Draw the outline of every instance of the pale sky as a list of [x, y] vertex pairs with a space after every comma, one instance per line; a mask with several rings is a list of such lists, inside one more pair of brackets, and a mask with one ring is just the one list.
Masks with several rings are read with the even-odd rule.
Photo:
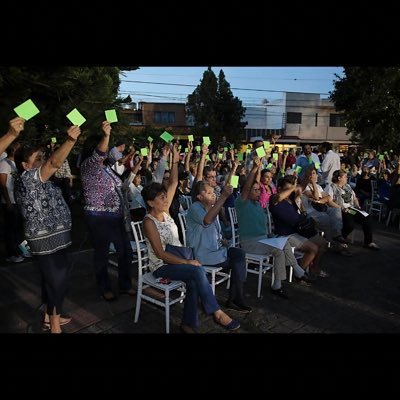
[[[281, 98], [283, 92], [288, 91], [295, 92], [320, 93], [322, 98], [327, 98], [330, 91], [334, 90], [335, 73], [343, 78], [343, 67], [228, 67], [211, 67], [217, 77], [221, 68], [224, 72], [226, 79], [230, 84], [233, 95], [242, 100], [244, 106], [259, 106], [264, 98], [269, 101]], [[202, 78], [203, 73], [208, 67], [142, 67], [134, 71], [126, 71], [121, 74], [120, 96], [125, 97], [129, 94], [134, 102], [142, 101], [153, 102], [186, 102], [188, 95], [192, 93]], [[128, 81], [141, 81], [139, 82], [126, 82]], [[178, 85], [190, 85], [188, 86], [176, 86]]]

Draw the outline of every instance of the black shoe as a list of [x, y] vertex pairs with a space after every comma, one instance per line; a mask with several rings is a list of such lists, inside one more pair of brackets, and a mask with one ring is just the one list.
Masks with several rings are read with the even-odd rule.
[[299, 284], [303, 286], [307, 286], [308, 287], [312, 286], [311, 280], [305, 275], [304, 275], [300, 278], [294, 276], [295, 281]]
[[342, 244], [348, 244], [350, 243], [349, 239], [342, 237], [344, 236], [339, 235], [339, 236], [333, 238], [333, 240], [338, 242]]
[[289, 298], [288, 295], [284, 292], [282, 288], [278, 288], [280, 289], [271, 289], [272, 294], [276, 295], [284, 299], [288, 299]]
[[252, 312], [252, 308], [242, 303], [236, 303], [232, 301], [227, 301], [225, 305], [225, 307], [239, 312], [248, 313]]
[[134, 297], [136, 296], [136, 292], [132, 287], [131, 289], [125, 290], [119, 290], [119, 294], [126, 294], [131, 296]]
[[181, 332], [187, 334], [195, 334], [199, 333], [196, 329], [188, 325], [182, 324], [181, 323], [180, 328]]
[[100, 296], [106, 301], [111, 302], [116, 300], [117, 298], [112, 292], [108, 291], [109, 292], [105, 292]]

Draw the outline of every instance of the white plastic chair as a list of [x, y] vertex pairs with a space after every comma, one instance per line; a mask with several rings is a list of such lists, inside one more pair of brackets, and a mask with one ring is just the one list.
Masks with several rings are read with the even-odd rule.
[[371, 179], [372, 195], [371, 199], [369, 202], [369, 210], [367, 207], [369, 214], [378, 213], [378, 221], [381, 222], [382, 215], [385, 208], [385, 204], [379, 201], [378, 198], [379, 198], [377, 186], [377, 181], [373, 179]]
[[[143, 232], [143, 221], [138, 221], [136, 222], [131, 222], [135, 245], [136, 247], [138, 267], [138, 282], [137, 297], [134, 321], [136, 323], [138, 322], [142, 299], [162, 307], [165, 309], [166, 334], [170, 332], [170, 307], [178, 302], [182, 302], [185, 297], [185, 282], [172, 280], [169, 284], [161, 284], [156, 282], [156, 279], [152, 273], [148, 269], [148, 251]], [[143, 290], [149, 287], [152, 287], [164, 292], [165, 296], [163, 300], [154, 298], [143, 293]], [[180, 295], [176, 298], [171, 298], [170, 293], [175, 290], [179, 291]]]
[[180, 203], [185, 211], [187, 211], [192, 204], [192, 200], [191, 196], [187, 195], [180, 195], [179, 198]]
[[[262, 278], [263, 276], [268, 270], [272, 269], [271, 286], [272, 286], [275, 278], [273, 269], [274, 257], [270, 254], [263, 255], [250, 253], [246, 253], [245, 257], [246, 259], [246, 272], [258, 275], [257, 297], [261, 298]], [[233, 207], [228, 207], [228, 210], [231, 224], [232, 234], [232, 247], [240, 247], [240, 243], [238, 227], [238, 223], [236, 209]], [[292, 282], [292, 277], [293, 269], [294, 268], [290, 267], [289, 282]], [[269, 229], [271, 229], [271, 217], [269, 214], [268, 219]], [[255, 268], [251, 268], [248, 266], [252, 264], [257, 266]]]
[[[229, 289], [230, 281], [230, 273], [223, 272], [222, 267], [215, 267], [211, 266], [203, 265], [203, 267], [211, 276], [211, 284], [213, 293], [215, 294], [215, 286], [226, 281], [227, 281], [227, 289]], [[178, 213], [178, 217], [180, 222], [183, 239], [183, 245], [187, 247], [186, 236], [186, 213]]]

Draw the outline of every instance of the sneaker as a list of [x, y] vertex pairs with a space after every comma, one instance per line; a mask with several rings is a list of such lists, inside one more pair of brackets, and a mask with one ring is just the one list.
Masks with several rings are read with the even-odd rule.
[[364, 246], [364, 247], [372, 250], [380, 250], [379, 246], [378, 246], [373, 242], [370, 243], [365, 245]]
[[20, 256], [13, 256], [6, 258], [7, 263], [8, 262], [19, 263], [23, 261], [24, 261], [24, 257]]

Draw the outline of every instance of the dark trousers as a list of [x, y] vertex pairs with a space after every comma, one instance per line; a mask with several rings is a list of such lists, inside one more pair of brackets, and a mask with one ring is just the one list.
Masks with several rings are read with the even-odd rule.
[[18, 245], [22, 242], [23, 238], [22, 229], [22, 218], [17, 205], [14, 204], [11, 209], [7, 208], [6, 204], [1, 204], [1, 209], [4, 221], [4, 226], [3, 226], [5, 242], [6, 256], [7, 257], [17, 256], [21, 254]]
[[72, 268], [69, 256], [65, 248], [63, 249], [51, 254], [45, 255], [38, 255], [33, 258], [40, 271], [41, 277], [41, 289], [42, 303], [47, 305], [46, 311], [49, 315], [60, 314], [62, 313], [64, 299], [68, 288], [68, 284]]
[[108, 271], [109, 248], [111, 241], [114, 245], [116, 250], [118, 261], [118, 285], [120, 290], [128, 290], [132, 288], [132, 280], [131, 282], [132, 270], [131, 264], [133, 256], [129, 238], [125, 229], [122, 217], [118, 218], [103, 216], [86, 215], [89, 231], [94, 249], [94, 263], [97, 285], [100, 294], [111, 291], [112, 287]]
[[215, 265], [210, 266], [217, 267], [221, 267], [225, 270], [231, 270], [231, 282], [237, 284], [241, 284], [245, 281], [246, 277], [246, 273], [245, 252], [241, 249], [232, 247], [228, 249], [227, 255], [227, 259], [222, 263]]
[[373, 241], [372, 234], [372, 230], [371, 226], [370, 215], [368, 217], [364, 217], [363, 215], [358, 212], [354, 215], [347, 212], [342, 212], [342, 223], [343, 221], [342, 235], [345, 239], [353, 231], [356, 223], [361, 224], [363, 230], [364, 236], [364, 244], [369, 244]]

